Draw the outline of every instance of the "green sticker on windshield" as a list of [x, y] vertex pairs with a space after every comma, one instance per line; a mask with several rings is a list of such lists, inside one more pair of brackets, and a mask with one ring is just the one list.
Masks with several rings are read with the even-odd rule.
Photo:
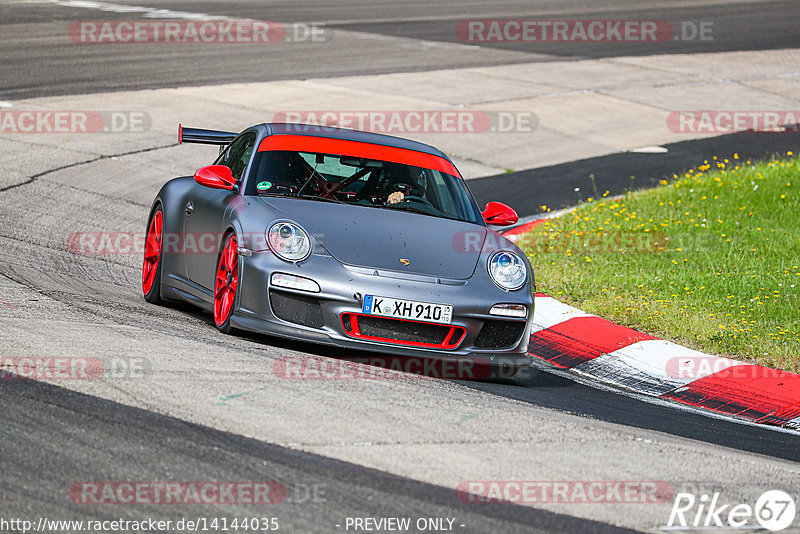
[[263, 181], [259, 183], [256, 186], [258, 190], [267, 190], [271, 188], [272, 187], [272, 183], [268, 181]]

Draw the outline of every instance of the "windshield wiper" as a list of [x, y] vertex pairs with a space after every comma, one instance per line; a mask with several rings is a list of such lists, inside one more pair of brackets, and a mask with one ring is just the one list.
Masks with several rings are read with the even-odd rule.
[[327, 198], [316, 195], [310, 194], [296, 194], [291, 196], [295, 198], [300, 198], [310, 200], [330, 202], [337, 203], [343, 203], [342, 201], [335, 199], [331, 198]]
[[419, 208], [413, 206], [396, 204], [384, 206], [390, 209], [399, 209], [403, 210], [431, 216], [435, 217], [439, 217], [439, 215], [434, 214], [428, 211], [425, 211]]
[[388, 205], [383, 207], [383, 209], [399, 209], [430, 216], [433, 217], [440, 218], [462, 222], [466, 222], [462, 219], [457, 217], [448, 216], [443, 212], [436, 214], [414, 207], [415, 206], [393, 204], [395, 205]]
[[336, 199], [326, 198], [311, 194], [303, 194], [299, 195], [295, 193], [279, 193], [275, 192], [269, 193], [261, 192], [257, 195], [260, 197], [267, 197], [290, 198], [299, 198], [309, 200], [321, 201], [339, 203], [344, 203]]

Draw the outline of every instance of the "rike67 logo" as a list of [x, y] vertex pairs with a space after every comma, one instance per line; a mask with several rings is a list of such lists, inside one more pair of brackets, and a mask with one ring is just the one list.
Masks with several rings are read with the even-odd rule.
[[796, 508], [793, 498], [785, 492], [778, 490], [771, 490], [762, 494], [756, 501], [754, 506], [747, 503], [722, 503], [719, 491], [712, 494], [704, 493], [697, 497], [691, 493], [677, 493], [667, 525], [661, 529], [665, 531], [734, 530], [766, 529], [770, 531], [781, 531], [792, 526], [795, 518]]

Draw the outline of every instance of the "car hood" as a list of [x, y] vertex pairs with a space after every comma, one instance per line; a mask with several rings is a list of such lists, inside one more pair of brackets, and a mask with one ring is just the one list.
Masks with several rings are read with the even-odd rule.
[[[260, 197], [263, 201], [292, 221], [299, 224], [327, 249], [330, 254], [344, 264], [383, 270], [398, 271], [456, 279], [469, 279], [474, 272], [488, 228], [475, 224], [423, 215], [407, 211], [279, 197]], [[409, 260], [406, 266], [400, 260]]]

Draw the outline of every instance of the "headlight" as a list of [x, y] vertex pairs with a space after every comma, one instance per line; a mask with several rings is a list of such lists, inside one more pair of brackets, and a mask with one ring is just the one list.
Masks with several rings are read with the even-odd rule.
[[525, 284], [527, 277], [527, 269], [524, 260], [514, 253], [506, 251], [500, 251], [493, 254], [490, 258], [488, 264], [488, 271], [492, 279], [500, 288], [510, 291], [519, 289]]
[[287, 222], [279, 222], [272, 225], [267, 231], [267, 241], [270, 247], [275, 254], [286, 261], [295, 262], [302, 261], [310, 255], [311, 250], [311, 246], [309, 238], [305, 231], [299, 226], [295, 224]]

